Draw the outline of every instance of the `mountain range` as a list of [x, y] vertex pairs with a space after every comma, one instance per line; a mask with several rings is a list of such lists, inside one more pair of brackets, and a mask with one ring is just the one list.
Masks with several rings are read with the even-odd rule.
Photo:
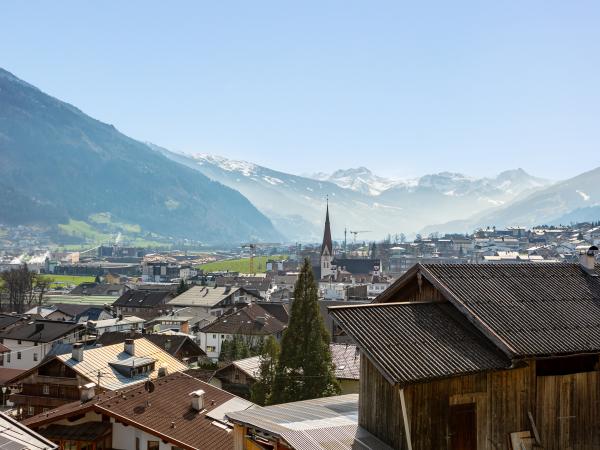
[[439, 224], [469, 218], [476, 214], [492, 210], [552, 185], [551, 181], [529, 175], [522, 169], [505, 171], [493, 178], [475, 178], [456, 173], [444, 172], [407, 180], [393, 180], [375, 175], [364, 167], [345, 170], [337, 170], [330, 174], [320, 173], [310, 176], [298, 176], [274, 170], [246, 161], [238, 161], [207, 154], [184, 155], [153, 146], [152, 147], [166, 156], [242, 193], [290, 239], [315, 241], [321, 237], [325, 204], [328, 195], [334, 235], [339, 239], [343, 238], [345, 228], [349, 231], [362, 231], [360, 239], [379, 239], [387, 235], [404, 232], [409, 235], [420, 231], [429, 224]]
[[334, 239], [343, 239], [345, 229], [360, 240], [380, 239], [388, 234], [442, 232], [468, 232], [480, 226], [532, 225], [600, 219], [600, 167], [568, 180], [556, 182], [533, 176], [520, 169], [504, 171], [493, 177], [470, 177], [460, 173], [442, 172], [409, 179], [393, 179], [376, 175], [366, 168], [336, 169], [307, 176], [294, 175], [245, 161], [238, 161], [204, 153], [192, 154], [177, 153], [150, 143], [143, 143], [121, 133], [113, 126], [91, 118], [75, 107], [50, 96], [0, 68], [0, 224], [41, 224], [62, 230], [109, 225], [115, 230], [141, 235], [157, 235], [175, 238], [189, 238], [211, 244], [238, 244], [244, 241], [319, 241], [322, 233], [326, 198], [329, 202]]
[[165, 157], [142, 143], [122, 134], [113, 126], [91, 118], [75, 107], [52, 97], [0, 68], [0, 223], [12, 225], [23, 224], [67, 225], [71, 223], [83, 224], [109, 220], [135, 232], [194, 239], [209, 243], [238, 242], [248, 240], [273, 240], [282, 238], [269, 220], [238, 192], [212, 180], [198, 172]]

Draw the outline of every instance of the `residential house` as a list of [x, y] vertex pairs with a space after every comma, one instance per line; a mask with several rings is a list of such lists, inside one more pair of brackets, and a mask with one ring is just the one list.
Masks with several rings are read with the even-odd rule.
[[123, 283], [112, 284], [106, 283], [86, 282], [80, 284], [70, 291], [70, 295], [81, 295], [104, 296], [118, 297], [130, 289], [127, 285]]
[[227, 413], [227, 417], [234, 424], [233, 439], [233, 450], [266, 449], [275, 449], [320, 450], [325, 449], [348, 450], [392, 450], [389, 446], [358, 425], [357, 418], [359, 407], [359, 394], [345, 395], [308, 400], [265, 407], [258, 407], [243, 411]]
[[264, 338], [270, 335], [279, 340], [287, 325], [279, 321], [275, 316], [270, 314], [260, 306], [256, 304], [250, 304], [218, 318], [212, 323], [201, 329], [199, 333], [200, 342], [200, 346], [210, 359], [216, 361], [220, 354], [223, 342], [226, 340], [231, 340], [235, 336], [241, 336], [247, 343], [251, 347], [256, 347], [261, 344]]
[[144, 389], [139, 386], [126, 388], [93, 396], [84, 402], [77, 401], [22, 421], [47, 439], [59, 444], [61, 450], [74, 449], [112, 449], [165, 450], [184, 449], [189, 450], [228, 449], [233, 447], [232, 425], [224, 414], [230, 411], [242, 411], [255, 405], [184, 373], [176, 373], [154, 379], [146, 383]]
[[189, 315], [205, 317], [206, 315], [219, 316], [226, 310], [236, 305], [247, 304], [260, 300], [258, 296], [249, 292], [245, 288], [226, 286], [218, 287], [194, 286], [189, 289], [168, 302], [166, 306], [173, 309], [182, 308], [188, 308]]
[[21, 386], [21, 391], [10, 396], [19, 417], [31, 416], [90, 395], [92, 389], [97, 393], [116, 390], [145, 382], [149, 378], [156, 378], [160, 372], [172, 373], [185, 370], [187, 366], [147, 339], [128, 339], [124, 343], [100, 347], [84, 348], [82, 343], [74, 343], [71, 353], [55, 354], [45, 360], [39, 365], [21, 374], [10, 382]]
[[0, 353], [0, 367], [27, 370], [39, 364], [50, 350], [54, 344], [74, 342], [80, 339], [84, 329], [84, 325], [71, 322], [44, 320], [31, 320], [27, 322], [19, 322], [16, 326], [10, 327], [0, 332], [0, 343], [3, 347]]
[[[234, 361], [219, 369], [214, 374], [214, 378], [219, 379], [223, 389], [245, 398], [249, 398], [252, 385], [257, 381], [260, 375], [260, 356], [251, 357]], [[342, 394], [358, 393], [359, 385], [360, 361], [360, 355], [355, 345], [347, 344], [339, 344], [331, 343], [330, 348], [332, 359], [335, 369], [335, 375], [339, 382], [342, 390]]]
[[134, 315], [146, 319], [150, 319], [161, 315], [163, 310], [165, 310], [167, 302], [174, 298], [175, 294], [170, 290], [137, 289], [126, 292], [117, 299], [112, 305], [118, 315]]
[[547, 449], [594, 448], [600, 444], [600, 411], [598, 397], [600, 390], [599, 356], [600, 352], [600, 270], [594, 263], [596, 246], [581, 255], [581, 264], [417, 265], [398, 280], [372, 304], [331, 308], [331, 314], [339, 326], [355, 341], [361, 352], [359, 425], [397, 449], [465, 449], [529, 448], [533, 445]]
[[145, 338], [177, 359], [186, 364], [197, 362], [207, 356], [198, 345], [189, 336], [181, 335], [157, 334], [146, 334], [126, 332], [108, 332], [100, 336], [96, 343], [104, 346], [122, 343], [127, 339], [136, 339]]
[[145, 322], [142, 318], [134, 316], [120, 316], [114, 318], [99, 320], [89, 320], [86, 325], [89, 333], [96, 336], [100, 336], [107, 332], [122, 332], [142, 330]]

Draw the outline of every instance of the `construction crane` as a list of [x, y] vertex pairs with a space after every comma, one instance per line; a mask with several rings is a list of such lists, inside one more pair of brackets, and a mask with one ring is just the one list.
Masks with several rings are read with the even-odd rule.
[[265, 247], [279, 246], [282, 244], [278, 243], [243, 243], [245, 244], [241, 244], [241, 248], [249, 248], [250, 250], [250, 273], [255, 273], [254, 270], [254, 260], [255, 252], [256, 248]]
[[355, 231], [349, 230], [347, 231], [353, 235], [353, 242], [355, 245], [356, 241], [356, 238], [358, 234], [372, 232], [369, 230], [361, 230]]

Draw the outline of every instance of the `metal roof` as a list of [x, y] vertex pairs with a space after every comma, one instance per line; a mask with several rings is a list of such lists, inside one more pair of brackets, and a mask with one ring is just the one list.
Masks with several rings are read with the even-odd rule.
[[365, 356], [373, 362], [390, 382], [401, 384], [510, 367], [512, 363], [471, 325], [449, 303], [386, 303], [330, 308], [330, 313], [341, 327], [345, 331], [353, 338]]
[[169, 305], [186, 306], [198, 306], [213, 307], [226, 298], [238, 291], [241, 288], [228, 286], [222, 287], [194, 286], [166, 303]]
[[600, 275], [598, 265], [590, 276], [579, 265], [562, 263], [546, 265], [533, 264], [465, 265], [425, 265], [421, 267], [422, 274], [442, 291], [448, 299], [485, 333], [488, 329], [500, 338], [515, 357], [542, 356], [600, 351]]
[[7, 415], [0, 413], [0, 447], [4, 450], [21, 450], [25, 449], [34, 450], [46, 450], [57, 449], [59, 446], [51, 442], [32, 430]]
[[123, 343], [93, 348], [85, 349], [83, 353], [84, 357], [82, 362], [74, 360], [71, 354], [57, 355], [58, 359], [84, 377], [97, 383], [98, 379], [97, 375], [100, 371], [100, 387], [112, 391], [145, 381], [149, 378], [157, 378], [158, 370], [162, 367], [166, 367], [169, 374], [186, 370], [187, 366], [145, 338], [135, 339], [135, 356], [139, 358], [149, 358], [156, 360], [155, 371], [130, 377], [121, 374], [116, 368], [111, 366], [110, 363], [127, 361], [132, 356], [125, 352]]
[[281, 437], [295, 449], [317, 450], [326, 449], [340, 450], [349, 449], [390, 449], [385, 444], [358, 426], [358, 393], [339, 396], [329, 397], [255, 408], [249, 410], [227, 414], [231, 421], [262, 430]]

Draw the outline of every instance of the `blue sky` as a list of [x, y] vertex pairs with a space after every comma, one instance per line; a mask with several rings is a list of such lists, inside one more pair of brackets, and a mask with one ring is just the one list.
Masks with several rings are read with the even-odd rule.
[[0, 6], [0, 66], [135, 138], [152, 142], [177, 151], [213, 153], [248, 160], [293, 173], [303, 173], [364, 165], [385, 176], [412, 176], [446, 170], [486, 176], [508, 168], [522, 167], [531, 173], [561, 180], [600, 164], [600, 1], [479, 1], [467, 2], [285, 1], [195, 2], [107, 1], [97, 2], [4, 0]]

